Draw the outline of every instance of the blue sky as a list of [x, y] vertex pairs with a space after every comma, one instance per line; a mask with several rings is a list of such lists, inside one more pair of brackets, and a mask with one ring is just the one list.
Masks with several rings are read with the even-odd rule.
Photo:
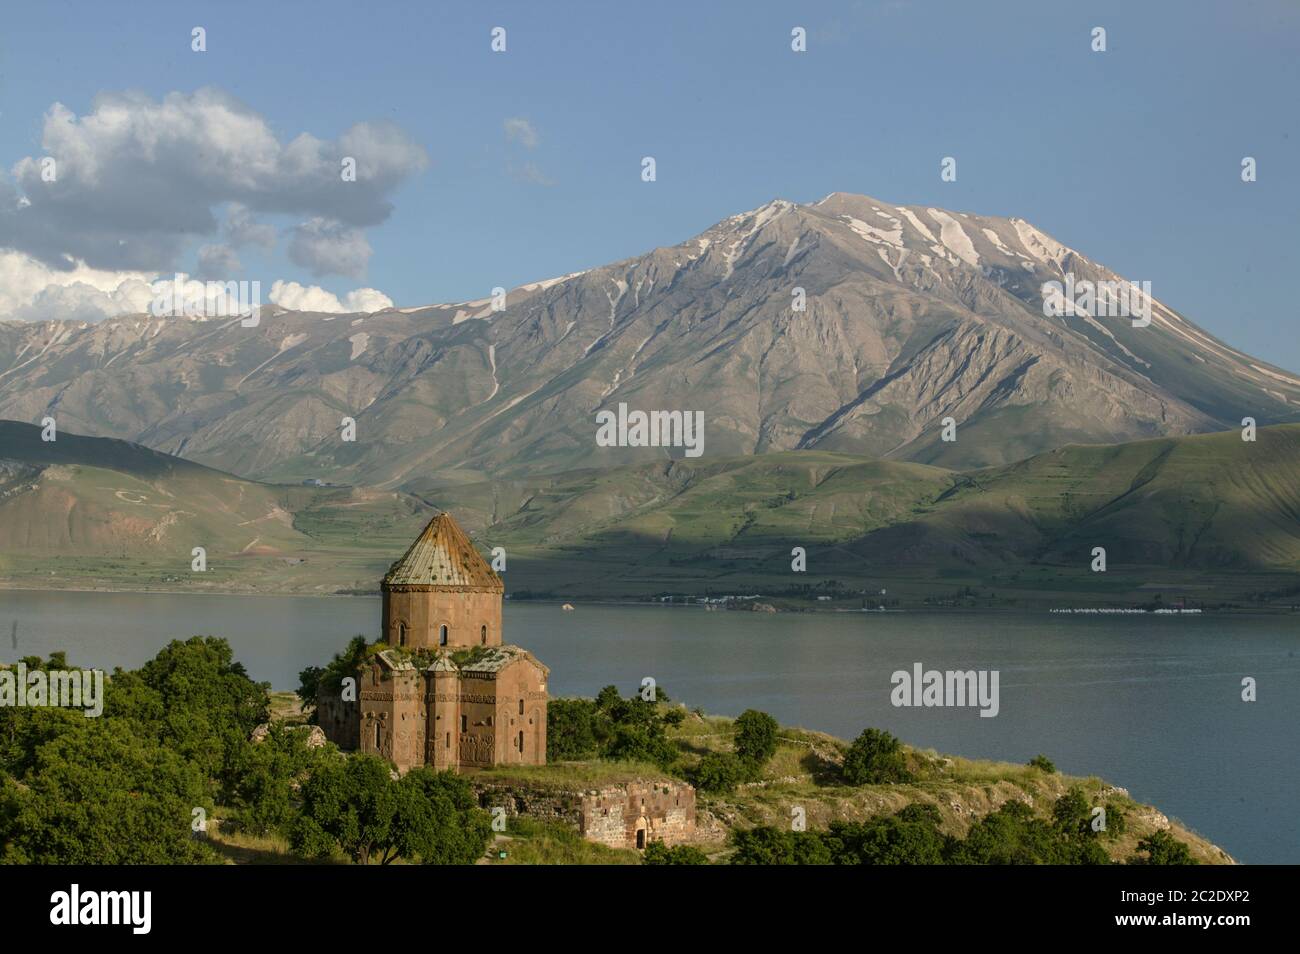
[[[361, 121], [389, 120], [426, 151], [428, 162], [383, 195], [392, 214], [362, 230], [372, 250], [364, 274], [331, 274], [289, 258], [286, 241], [239, 250], [241, 277], [317, 284], [339, 295], [358, 286], [374, 287], [404, 306], [482, 297], [492, 289], [595, 266], [688, 238], [720, 219], [779, 197], [807, 202], [833, 191], [861, 192], [894, 202], [1021, 217], [1133, 280], [1151, 280], [1154, 294], [1228, 342], [1292, 370], [1300, 370], [1300, 348], [1291, 278], [1299, 273], [1300, 145], [1296, 104], [1300, 83], [1300, 5], [1280, 0], [1226, 3], [928, 3], [914, 2], [618, 4], [606, 3], [47, 3], [12, 5], [0, 43], [0, 168], [41, 155], [44, 115], [56, 101], [84, 118], [98, 93], [137, 90], [152, 98], [218, 87], [261, 116], [283, 143], [303, 132], [330, 141]], [[218, 239], [198, 236], [178, 251], [181, 270], [191, 270], [199, 245]], [[808, 53], [790, 52], [790, 29], [808, 29]], [[1258, 159], [1258, 182], [1240, 181], [1242, 156]], [[489, 30], [507, 28], [507, 53], [491, 53]], [[640, 158], [656, 157], [658, 181], [640, 181]], [[957, 182], [939, 180], [943, 156], [957, 157]], [[1108, 52], [1090, 51], [1092, 27], [1106, 27]], [[189, 49], [194, 25], [207, 29], [207, 53]], [[282, 230], [304, 217], [298, 213], [262, 217]], [[525, 120], [532, 135], [506, 136], [508, 119]]]

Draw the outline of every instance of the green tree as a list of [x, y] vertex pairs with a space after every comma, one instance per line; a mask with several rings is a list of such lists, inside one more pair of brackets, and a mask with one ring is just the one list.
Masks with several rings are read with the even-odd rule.
[[734, 791], [737, 785], [746, 780], [750, 774], [749, 766], [734, 754], [723, 752], [713, 752], [705, 755], [690, 772], [690, 780], [697, 789], [708, 793], [725, 794]]
[[397, 788], [390, 776], [391, 769], [387, 761], [375, 755], [359, 754], [318, 768], [303, 785], [301, 814], [290, 837], [294, 852], [310, 857], [324, 858], [339, 849], [355, 863], [368, 864], [373, 856], [385, 864], [395, 860], [399, 852], [397, 842], [398, 832], [394, 823], [399, 803]]
[[736, 865], [828, 865], [833, 863], [830, 849], [819, 833], [808, 831], [800, 832], [784, 831], [768, 826], [733, 830], [730, 841], [735, 849], [729, 863]]
[[172, 748], [134, 734], [128, 723], [106, 719], [86, 719], [77, 713], [78, 722], [61, 722], [58, 735], [36, 747], [31, 765], [21, 781], [6, 781], [0, 802], [0, 861], [23, 864], [191, 864], [211, 861], [215, 857], [209, 845], [191, 831], [195, 808], [211, 815], [212, 805], [203, 774]]
[[680, 845], [669, 848], [661, 841], [652, 841], [645, 849], [642, 860], [645, 865], [709, 865], [709, 860], [703, 851], [696, 847], [688, 845]]
[[467, 780], [450, 771], [439, 772], [427, 767], [412, 769], [398, 784], [399, 806], [396, 821], [396, 846], [402, 856], [413, 859], [418, 858], [423, 864], [456, 865], [470, 864], [482, 856], [492, 835], [490, 815], [479, 807], [472, 788]]
[[753, 763], [757, 768], [763, 765], [776, 753], [778, 724], [774, 718], [768, 714], [754, 709], [744, 711], [734, 722], [735, 740], [735, 753], [742, 759]]
[[840, 864], [904, 865], [935, 865], [945, 863], [949, 842], [939, 830], [940, 817], [936, 808], [930, 805], [912, 804], [892, 815], [876, 816], [861, 823], [832, 823], [830, 834], [835, 843], [834, 860]]
[[845, 757], [842, 770], [843, 778], [851, 785], [896, 783], [912, 781], [912, 775], [906, 765], [906, 760], [899, 740], [887, 731], [867, 727], [854, 741]]
[[1138, 854], [1130, 858], [1129, 865], [1190, 865], [1198, 863], [1192, 857], [1188, 846], [1174, 838], [1168, 831], [1160, 830], [1140, 840], [1137, 846]]
[[547, 762], [578, 760], [595, 757], [598, 753], [597, 721], [600, 714], [595, 703], [585, 699], [553, 699], [547, 705]]
[[234, 754], [232, 761], [231, 805], [237, 809], [239, 822], [247, 830], [258, 835], [285, 829], [295, 816], [295, 801], [300, 784], [324, 761], [338, 759], [337, 749], [331, 744], [315, 748], [308, 747], [308, 733], [297, 727], [272, 722], [265, 738], [259, 742], [245, 741]]

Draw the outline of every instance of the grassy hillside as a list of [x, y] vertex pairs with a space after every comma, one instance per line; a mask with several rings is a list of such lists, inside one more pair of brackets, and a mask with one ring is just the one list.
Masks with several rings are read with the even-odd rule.
[[[677, 461], [456, 486], [415, 482], [412, 493], [350, 488], [279, 486], [247, 481], [125, 443], [65, 435], [46, 445], [35, 427], [4, 422], [0, 428], [0, 576], [10, 584], [140, 586], [311, 592], [369, 590], [437, 508], [451, 510], [484, 547], [507, 547], [507, 588], [517, 596], [628, 598], [660, 594], [761, 593], [778, 601], [821, 593], [838, 609], [874, 605], [883, 589], [902, 605], [1129, 604], [1162, 597], [1286, 606], [1300, 596], [1300, 424], [1262, 428], [1252, 444], [1235, 432], [1109, 445], [1072, 445], [1010, 465], [962, 473], [912, 463], [872, 460], [821, 451], [794, 451], [712, 461]], [[202, 576], [189, 573], [190, 549], [205, 545], [211, 570]], [[1090, 572], [1091, 551], [1098, 545], [1107, 549], [1107, 573]], [[792, 548], [806, 549], [807, 571], [792, 572]]]

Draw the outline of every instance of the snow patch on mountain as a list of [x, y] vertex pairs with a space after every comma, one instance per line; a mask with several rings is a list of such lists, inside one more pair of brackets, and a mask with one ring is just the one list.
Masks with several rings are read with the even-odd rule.
[[978, 267], [980, 260], [969, 237], [957, 220], [943, 211], [933, 208], [927, 208], [927, 213], [940, 227], [940, 239], [943, 245], [960, 259], [973, 267]]

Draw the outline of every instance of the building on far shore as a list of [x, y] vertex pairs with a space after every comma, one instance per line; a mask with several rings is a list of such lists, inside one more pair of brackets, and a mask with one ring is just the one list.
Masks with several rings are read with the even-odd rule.
[[343, 748], [381, 755], [403, 772], [419, 764], [455, 771], [504, 765], [542, 765], [546, 761], [547, 667], [521, 647], [502, 643], [502, 581], [447, 512], [435, 516], [405, 554], [389, 570], [382, 583], [382, 639], [388, 648], [368, 658], [356, 674], [357, 703], [345, 703], [337, 692], [323, 692], [318, 701], [318, 721], [329, 738]]

